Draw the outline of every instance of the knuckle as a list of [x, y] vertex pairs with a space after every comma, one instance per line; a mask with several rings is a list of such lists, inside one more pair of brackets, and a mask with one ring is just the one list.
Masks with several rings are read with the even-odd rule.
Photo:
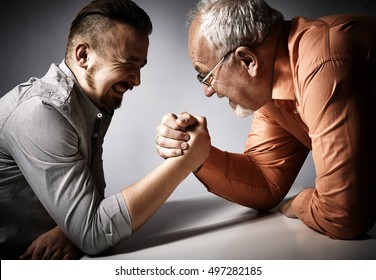
[[[167, 136], [168, 134], [168, 128], [165, 126], [160, 126], [159, 129], [159, 131], [158, 131], [161, 136]], [[161, 138], [160, 136], [159, 138]]]
[[161, 147], [165, 147], [166, 145], [166, 139], [163, 137], [158, 137], [157, 140], [157, 144]]
[[171, 119], [175, 120], [176, 119], [176, 115], [172, 113], [167, 113], [167, 114], [163, 116], [162, 121], [164, 123], [168, 123]]
[[162, 155], [160, 147], [157, 145], [156, 144], [156, 149], [157, 153], [161, 156]]
[[207, 121], [205, 117], [201, 116], [196, 117], [198, 118], [199, 122], [203, 124], [205, 127], [207, 122]]

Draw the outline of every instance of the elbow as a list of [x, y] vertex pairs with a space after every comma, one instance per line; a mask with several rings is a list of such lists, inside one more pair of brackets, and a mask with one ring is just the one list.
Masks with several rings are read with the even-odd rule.
[[81, 250], [86, 254], [91, 255], [97, 255], [115, 246], [132, 235], [132, 227], [125, 203], [120, 193], [118, 195], [109, 197], [101, 202], [100, 206], [96, 209], [96, 213], [93, 215], [89, 215], [89, 217], [84, 225], [76, 231], [72, 232], [75, 237], [76, 243]]
[[357, 217], [347, 216], [342, 219], [333, 221], [328, 225], [323, 227], [323, 233], [333, 239], [346, 240], [352, 240], [361, 239], [365, 237], [367, 232], [372, 228], [374, 222], [366, 221], [365, 222], [364, 217]]
[[330, 211], [325, 211], [323, 205], [318, 204], [314, 205], [310, 205], [309, 209], [303, 213], [304, 215], [299, 217], [306, 225], [319, 232], [320, 232], [333, 239], [346, 240], [353, 240], [366, 237], [366, 233], [374, 226], [376, 216], [371, 212], [365, 211], [367, 210], [362, 211], [358, 209], [352, 209], [336, 208], [335, 211], [331, 207]]
[[102, 240], [97, 238], [82, 238], [81, 242], [78, 245], [79, 249], [85, 254], [90, 256], [94, 256], [100, 254], [114, 246], [115, 245], [112, 245], [108, 244]]
[[80, 249], [85, 255], [92, 256], [98, 255], [104, 252], [112, 247], [113, 246], [100, 247], [96, 246], [92, 246], [83, 245]]
[[117, 245], [121, 242], [126, 239], [131, 235], [130, 231], [122, 235], [118, 231], [114, 230], [107, 232], [100, 230], [88, 230], [86, 233], [82, 234], [77, 246], [84, 254], [91, 256], [97, 255], [102, 253], [112, 248]]
[[269, 211], [278, 206], [285, 196], [285, 193], [280, 192], [275, 192], [271, 191], [269, 187], [263, 187], [256, 189], [254, 188], [248, 192], [248, 195], [243, 195], [238, 198], [238, 203], [249, 208], [251, 208], [260, 212], [264, 212]]
[[245, 205], [244, 206], [257, 210], [259, 212], [266, 212], [271, 210], [277, 206], [279, 206], [278, 205], [280, 201], [266, 201], [264, 202], [258, 203], [252, 202]]
[[282, 198], [276, 198], [271, 195], [272, 194], [267, 194], [265, 193], [263, 197], [261, 196], [255, 196], [254, 194], [250, 193], [248, 194], [250, 195], [244, 196], [244, 195], [231, 201], [246, 207], [251, 208], [260, 212], [266, 212], [271, 210], [279, 205], [279, 204], [282, 200]]

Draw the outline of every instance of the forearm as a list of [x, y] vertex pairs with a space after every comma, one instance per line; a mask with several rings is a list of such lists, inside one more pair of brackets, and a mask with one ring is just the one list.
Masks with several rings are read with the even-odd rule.
[[158, 167], [146, 176], [134, 184], [122, 190], [122, 195], [127, 205], [131, 218], [133, 232], [140, 228], [159, 208], [168, 198], [176, 188], [190, 173], [194, 168], [182, 157], [177, 158], [171, 158], [167, 159]]
[[[274, 167], [270, 162], [270, 165], [259, 165], [252, 155], [224, 152], [213, 147], [210, 156], [199, 171], [195, 175], [207, 188], [211, 192], [230, 201], [252, 208], [259, 210], [266, 210], [275, 207], [285, 196], [292, 184], [295, 178], [295, 172], [288, 173], [283, 167], [289, 167], [283, 158], [278, 161], [273, 161]], [[304, 153], [301, 158], [306, 154]]]
[[269, 208], [265, 203], [270, 201], [271, 196], [270, 196], [265, 178], [259, 174], [255, 166], [249, 162], [246, 156], [242, 154], [229, 153], [213, 147], [209, 158], [195, 175], [206, 187], [211, 192], [230, 201], [249, 207], [257, 209]]

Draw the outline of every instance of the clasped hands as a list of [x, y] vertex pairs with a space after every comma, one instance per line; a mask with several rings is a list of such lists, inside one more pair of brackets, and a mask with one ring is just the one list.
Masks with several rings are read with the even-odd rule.
[[[156, 144], [157, 150], [160, 156], [166, 159], [167, 158], [176, 157], [184, 154], [184, 152], [188, 150], [190, 146], [190, 140], [193, 133], [200, 129], [206, 131], [208, 140], [210, 137], [207, 131], [206, 120], [204, 117], [193, 116], [184, 111], [183, 113], [176, 115], [171, 113], [164, 116], [161, 123], [157, 128]], [[291, 205], [294, 198], [292, 198], [281, 205], [279, 211], [289, 218], [297, 218], [292, 209]], [[200, 169], [201, 165], [200, 165], [192, 172], [196, 172]], [[210, 153], [210, 149], [205, 151]], [[200, 140], [205, 142], [205, 139]]]
[[157, 133], [155, 141], [158, 154], [164, 159], [178, 157], [184, 155], [193, 161], [196, 166], [193, 171], [193, 172], [197, 171], [210, 154], [211, 145], [210, 138], [207, 128], [206, 118], [199, 116], [193, 116], [186, 112], [178, 114], [169, 113], [164, 116], [161, 123], [157, 128]]

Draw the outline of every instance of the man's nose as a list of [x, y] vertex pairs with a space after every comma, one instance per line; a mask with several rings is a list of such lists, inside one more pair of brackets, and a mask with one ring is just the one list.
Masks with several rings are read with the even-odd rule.
[[208, 86], [204, 84], [203, 87], [204, 93], [207, 97], [211, 97], [214, 93], [215, 95], [215, 91], [212, 86]]

